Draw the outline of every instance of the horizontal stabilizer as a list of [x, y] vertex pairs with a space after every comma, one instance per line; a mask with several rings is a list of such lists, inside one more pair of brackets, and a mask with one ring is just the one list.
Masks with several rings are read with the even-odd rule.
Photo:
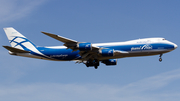
[[3, 47], [12, 52], [17, 53], [29, 53], [31, 52], [20, 49], [8, 46], [3, 46]]

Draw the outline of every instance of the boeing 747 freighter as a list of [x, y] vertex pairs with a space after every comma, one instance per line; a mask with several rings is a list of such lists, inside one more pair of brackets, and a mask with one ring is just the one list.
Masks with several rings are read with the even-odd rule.
[[45, 32], [41, 32], [44, 34], [55, 39], [64, 43], [63, 46], [43, 47], [39, 47], [34, 44], [24, 36], [14, 29], [14, 28], [10, 27], [8, 28], [4, 28], [4, 30], [8, 38], [11, 45], [12, 46], [2, 46], [8, 50], [9, 50], [9, 54], [19, 56], [35, 58], [47, 60], [60, 61], [75, 61], [78, 63], [83, 63], [88, 67], [95, 67], [96, 70], [101, 62], [105, 64], [106, 65], [116, 65], [117, 63], [117, 59], [120, 58], [130, 57], [145, 56], [158, 55], [160, 56], [159, 60], [161, 63], [162, 59], [161, 56], [165, 53], [169, 52], [177, 48], [176, 44], [169, 41], [164, 38], [147, 38], [134, 40], [123, 42], [102, 43], [95, 43], [81, 42], [63, 37], [61, 36]]

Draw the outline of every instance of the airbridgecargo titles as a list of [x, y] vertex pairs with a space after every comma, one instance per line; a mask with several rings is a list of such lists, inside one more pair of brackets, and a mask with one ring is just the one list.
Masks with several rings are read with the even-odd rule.
[[151, 50], [152, 48], [152, 46], [147, 44], [146, 45], [138, 47], [133, 47], [132, 46], [131, 51], [136, 50]]

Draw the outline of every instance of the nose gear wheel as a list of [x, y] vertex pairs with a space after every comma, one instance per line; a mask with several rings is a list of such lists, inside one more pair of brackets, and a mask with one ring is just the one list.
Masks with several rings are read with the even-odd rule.
[[159, 60], [161, 63], [162, 59], [163, 58], [161, 58], [163, 54], [160, 54], [159, 58], [160, 56]]

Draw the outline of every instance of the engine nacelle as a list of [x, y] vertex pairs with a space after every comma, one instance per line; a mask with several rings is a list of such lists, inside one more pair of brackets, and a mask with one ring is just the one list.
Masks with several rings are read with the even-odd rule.
[[81, 51], [87, 51], [92, 50], [92, 44], [90, 43], [79, 43], [77, 46], [77, 48]]
[[98, 52], [103, 56], [114, 56], [114, 49], [103, 49]]
[[104, 60], [101, 62], [107, 65], [117, 65], [117, 59], [110, 59], [108, 60]]

